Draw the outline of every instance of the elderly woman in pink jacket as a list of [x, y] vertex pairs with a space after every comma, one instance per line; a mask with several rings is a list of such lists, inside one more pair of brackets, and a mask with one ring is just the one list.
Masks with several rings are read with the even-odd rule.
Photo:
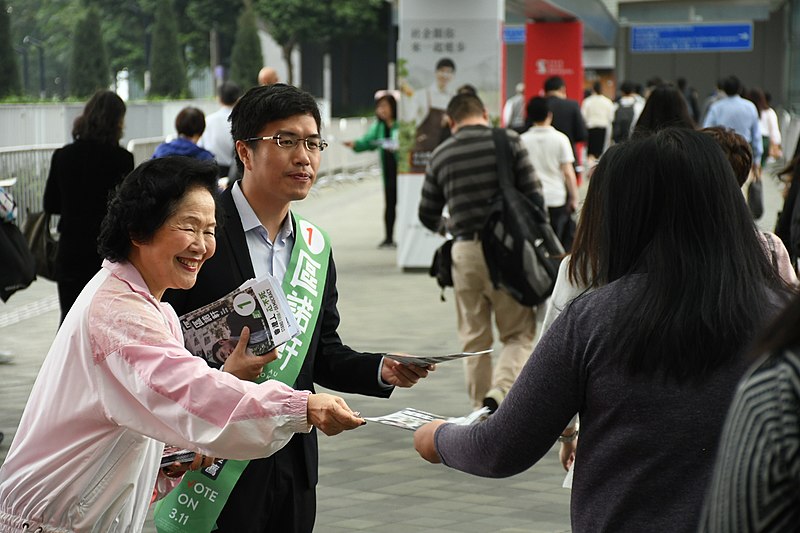
[[246, 352], [247, 330], [226, 363], [226, 372], [215, 370], [186, 350], [177, 316], [171, 306], [159, 301], [167, 288], [192, 288], [200, 267], [215, 252], [216, 172], [214, 165], [185, 158], [166, 158], [145, 162], [126, 178], [108, 209], [99, 240], [99, 248], [106, 260], [70, 309], [42, 366], [7, 457], [0, 470], [0, 531], [58, 532], [109, 531], [141, 531], [154, 490], [161, 496], [176, 485], [187, 466], [172, 464], [160, 469], [164, 442], [198, 453], [189, 469], [210, 465], [210, 458], [251, 459], [268, 456], [284, 446], [295, 432], [309, 432], [313, 424], [329, 435], [364, 424], [339, 397], [295, 390], [275, 380], [257, 384], [238, 377], [254, 378], [276, 354], [259, 358]]

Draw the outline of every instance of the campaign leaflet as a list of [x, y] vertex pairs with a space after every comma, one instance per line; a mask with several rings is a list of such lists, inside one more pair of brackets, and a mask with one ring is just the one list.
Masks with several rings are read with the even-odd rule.
[[216, 301], [180, 317], [186, 348], [195, 355], [204, 358], [211, 366], [220, 367], [234, 349], [240, 337], [243, 326], [247, 326], [251, 332], [247, 348], [255, 355], [263, 355], [299, 334], [299, 327], [284, 294], [279, 280], [268, 274], [260, 278], [249, 280], [232, 292]]
[[414, 408], [408, 407], [387, 415], [375, 417], [364, 417], [365, 420], [414, 431], [426, 423], [436, 420], [441, 420], [458, 425], [471, 425], [477, 421], [485, 419], [491, 413], [487, 407], [482, 407], [463, 417], [446, 417], [419, 410]]
[[387, 353], [382, 355], [404, 364], [411, 364], [419, 366], [424, 366], [469, 357], [492, 353], [492, 348], [478, 352], [465, 352], [443, 355], [421, 355], [399, 354]]

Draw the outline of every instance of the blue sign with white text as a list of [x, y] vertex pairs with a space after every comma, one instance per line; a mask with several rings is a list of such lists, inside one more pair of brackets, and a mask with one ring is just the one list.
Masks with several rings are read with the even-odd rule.
[[630, 35], [631, 52], [712, 52], [735, 51], [751, 51], [753, 46], [753, 23], [730, 23], [728, 24], [696, 24], [674, 25], [654, 25], [632, 26]]
[[521, 25], [508, 25], [503, 28], [503, 39], [506, 44], [525, 44], [526, 31], [525, 26]]

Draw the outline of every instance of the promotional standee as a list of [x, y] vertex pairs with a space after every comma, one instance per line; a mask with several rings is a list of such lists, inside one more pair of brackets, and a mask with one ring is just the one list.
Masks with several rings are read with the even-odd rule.
[[583, 97], [583, 88], [584, 78], [582, 54], [583, 50], [582, 35], [583, 31], [581, 22], [536, 22], [526, 24], [525, 59], [525, 68], [524, 77], [526, 101], [535, 96], [543, 95], [544, 81], [553, 76], [559, 76], [565, 80], [568, 98], [581, 101]]
[[[524, 77], [526, 102], [534, 96], [543, 95], [543, 87], [546, 80], [557, 75], [565, 81], [567, 97], [580, 103], [583, 99], [584, 78], [583, 59], [583, 25], [579, 22], [538, 22], [526, 24], [525, 63]], [[581, 165], [582, 143], [577, 143], [576, 164]], [[577, 175], [580, 184], [581, 175]]]
[[400, 145], [398, 156], [398, 265], [405, 270], [428, 269], [434, 252], [443, 238], [420, 225], [417, 214], [426, 163], [435, 147], [450, 135], [445, 118], [445, 111], [450, 99], [465, 85], [473, 86], [486, 106], [491, 118], [496, 121], [499, 117], [502, 104], [500, 88], [502, 31], [504, 0], [404, 0], [398, 4], [399, 28], [398, 55], [398, 83], [401, 94], [399, 105]]

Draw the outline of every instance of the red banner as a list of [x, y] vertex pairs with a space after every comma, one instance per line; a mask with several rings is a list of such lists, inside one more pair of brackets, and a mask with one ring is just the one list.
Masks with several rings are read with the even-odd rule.
[[582, 39], [583, 31], [581, 22], [535, 22], [526, 24], [525, 64], [524, 75], [526, 101], [535, 96], [543, 94], [543, 87], [545, 80], [553, 76], [559, 76], [565, 80], [568, 98], [581, 102], [583, 97], [583, 86]]

